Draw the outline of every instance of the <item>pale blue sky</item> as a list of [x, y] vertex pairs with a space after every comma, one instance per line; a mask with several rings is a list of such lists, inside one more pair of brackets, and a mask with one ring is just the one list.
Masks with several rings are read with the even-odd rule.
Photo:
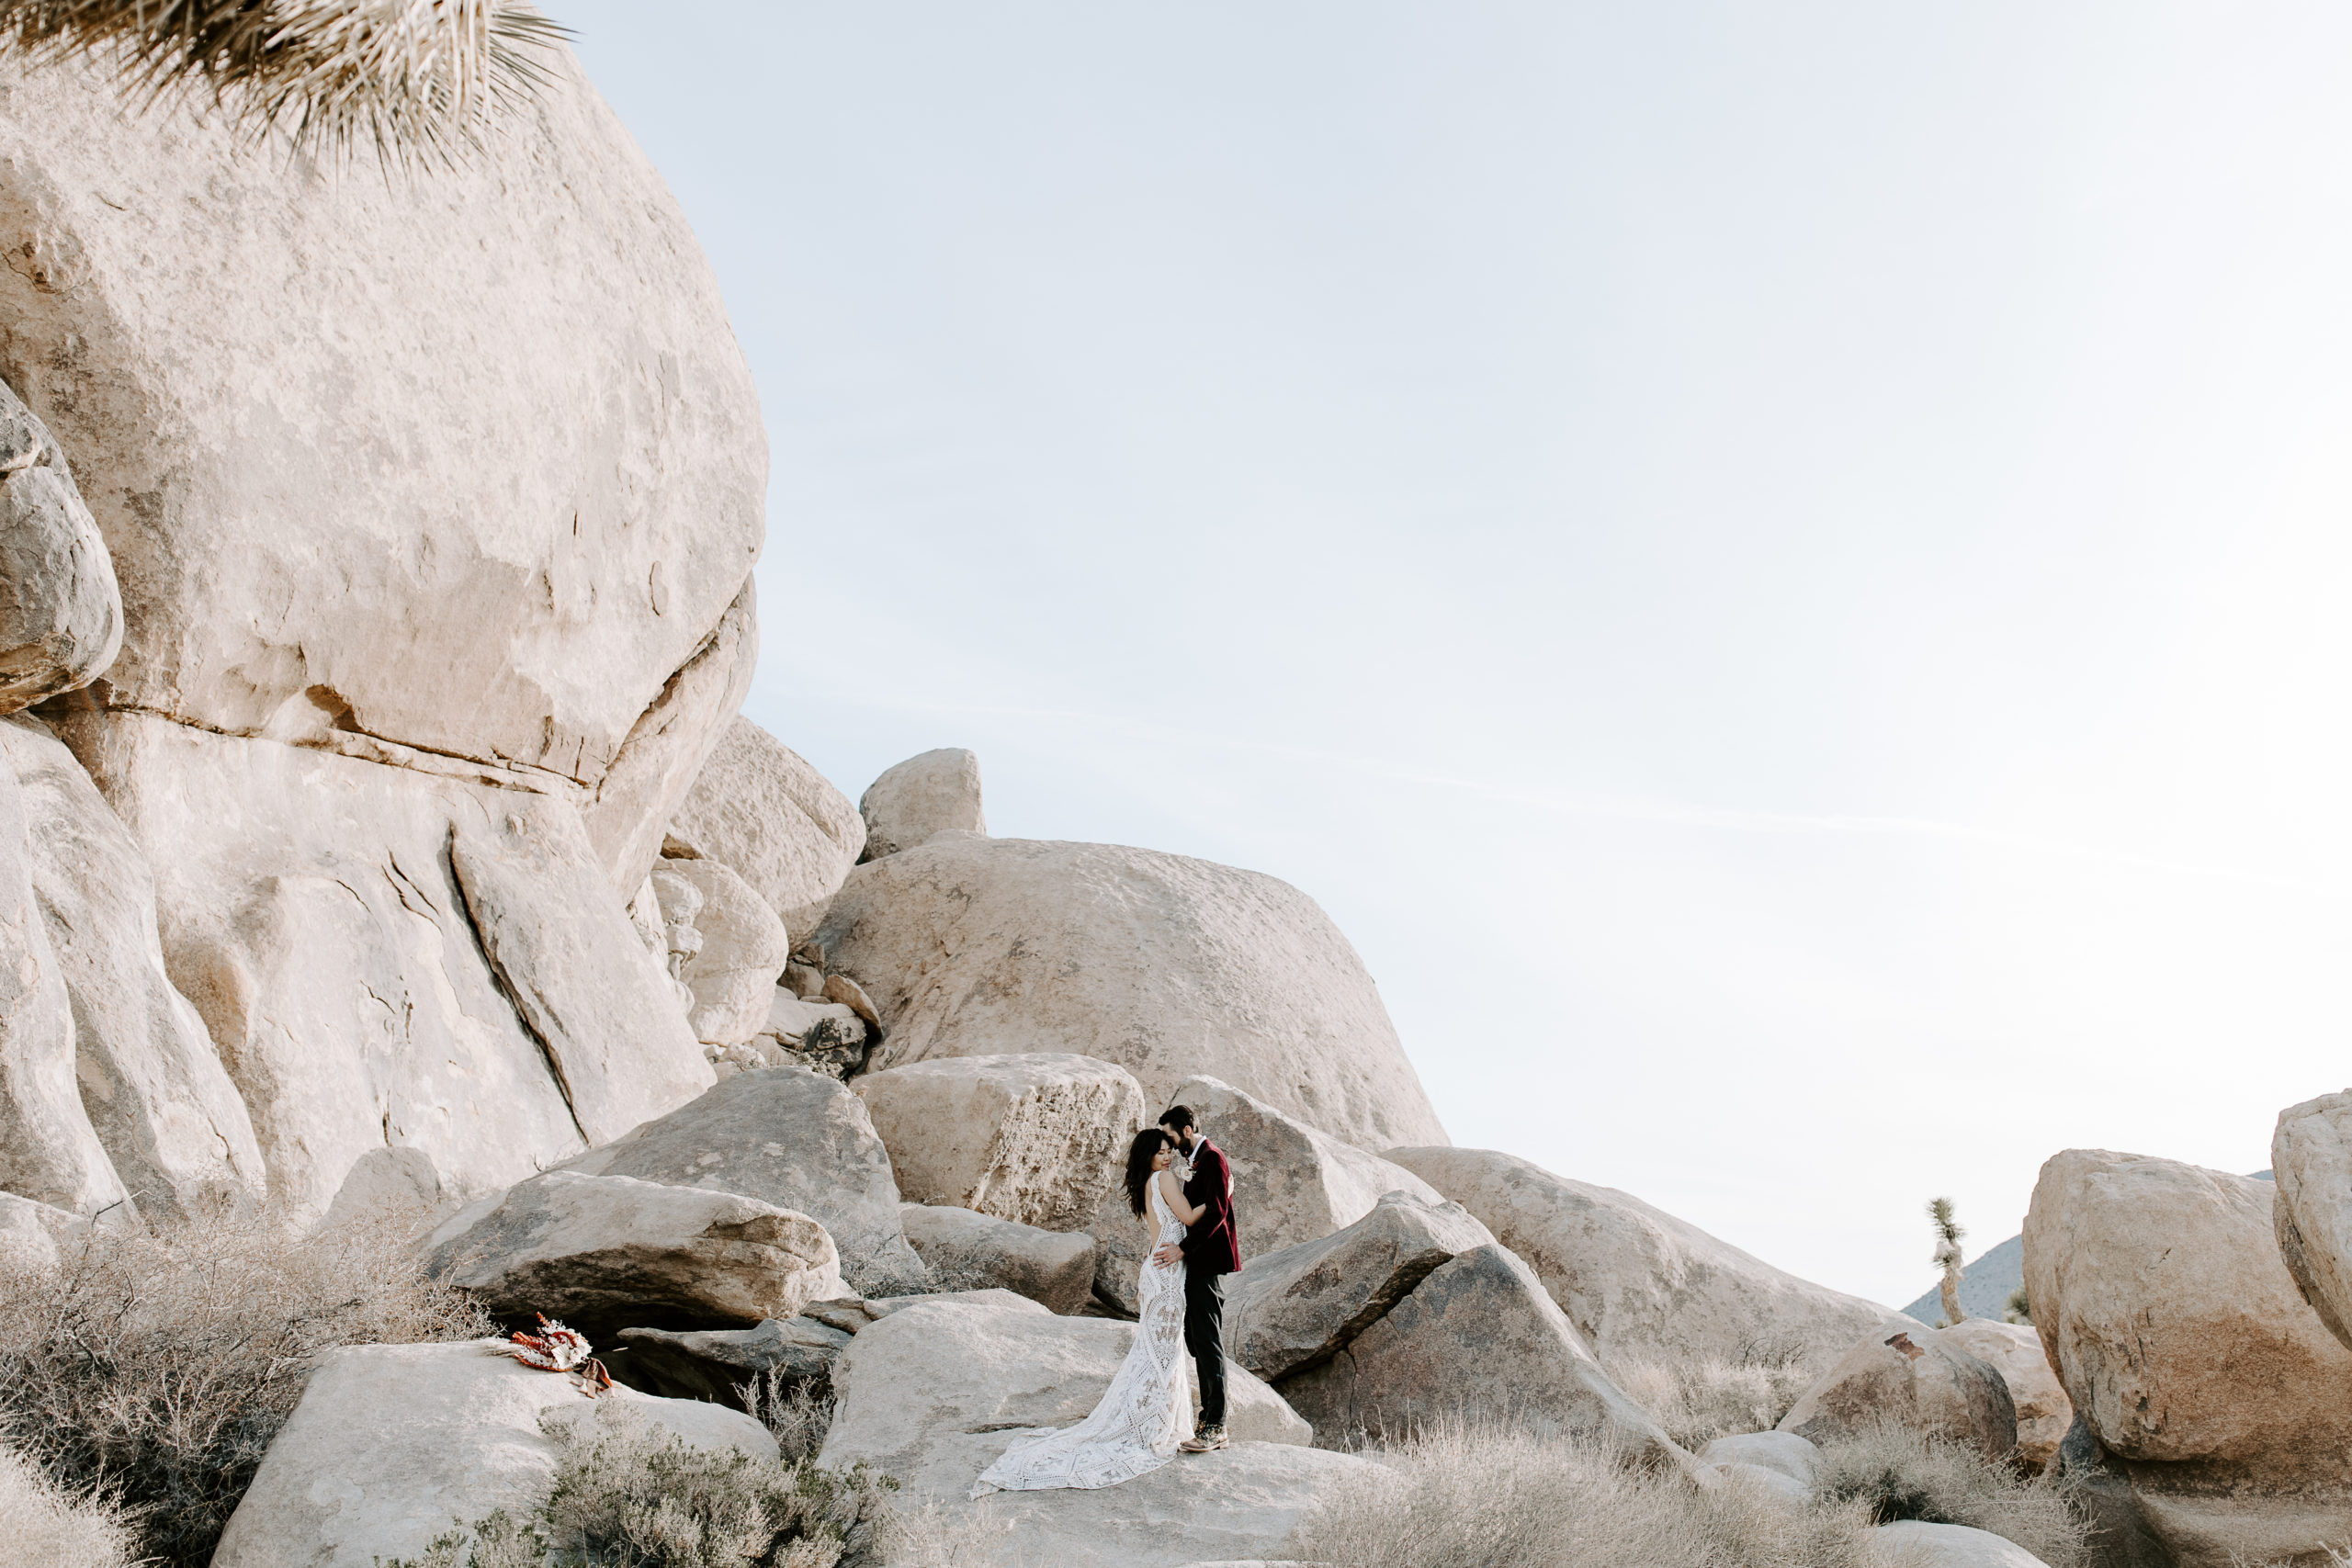
[[763, 393], [775, 457], [754, 715], [854, 795], [891, 761], [941, 744], [980, 753], [995, 832], [1140, 843], [1272, 872], [1317, 897], [1362, 951], [1453, 1136], [1631, 1190], [1799, 1273], [1899, 1304], [1933, 1281], [1922, 1202], [1951, 1191], [1981, 1245], [2014, 1232], [2041, 1158], [2086, 1144], [2258, 1169], [2279, 1107], [2352, 1082], [2352, 751], [2345, 689], [2352, 631], [2352, 13], [2333, 6], [1318, 4], [699, 4], [652, 20], [641, 5], [559, 3], [589, 70], [673, 186], [712, 258]]

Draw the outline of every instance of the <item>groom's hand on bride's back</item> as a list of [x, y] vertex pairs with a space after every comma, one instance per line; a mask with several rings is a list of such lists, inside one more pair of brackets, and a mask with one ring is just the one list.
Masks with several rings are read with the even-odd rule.
[[1180, 1248], [1170, 1244], [1159, 1247], [1151, 1256], [1153, 1263], [1162, 1268], [1170, 1267], [1182, 1259], [1182, 1255]]

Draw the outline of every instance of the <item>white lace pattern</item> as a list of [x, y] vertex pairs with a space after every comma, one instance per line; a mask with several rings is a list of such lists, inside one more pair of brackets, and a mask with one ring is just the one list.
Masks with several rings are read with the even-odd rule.
[[[1134, 1344], [1101, 1401], [1088, 1417], [1069, 1428], [1038, 1430], [1021, 1438], [980, 1475], [970, 1495], [978, 1497], [991, 1490], [1098, 1489], [1131, 1480], [1168, 1462], [1192, 1431], [1193, 1416], [1183, 1341], [1186, 1268], [1182, 1261], [1160, 1268], [1147, 1255], [1141, 1262], [1138, 1281], [1139, 1320]], [[1169, 1209], [1155, 1178], [1148, 1192], [1162, 1244], [1179, 1244], [1187, 1231]]]

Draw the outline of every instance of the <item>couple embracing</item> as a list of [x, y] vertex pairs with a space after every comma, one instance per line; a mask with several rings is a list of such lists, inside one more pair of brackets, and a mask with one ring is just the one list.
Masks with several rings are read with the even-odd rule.
[[[1151, 1247], [1138, 1271], [1139, 1324], [1133, 1347], [1094, 1412], [1074, 1427], [1023, 1436], [978, 1478], [974, 1497], [993, 1490], [1093, 1489], [1114, 1485], [1159, 1468], [1179, 1452], [1200, 1453], [1226, 1448], [1226, 1364], [1222, 1343], [1223, 1278], [1239, 1268], [1230, 1168], [1224, 1154], [1199, 1134], [1193, 1111], [1180, 1104], [1134, 1139], [1125, 1179], [1130, 1205], [1146, 1226]], [[1196, 1436], [1184, 1364], [1187, 1353], [1197, 1364], [1203, 1410]]]

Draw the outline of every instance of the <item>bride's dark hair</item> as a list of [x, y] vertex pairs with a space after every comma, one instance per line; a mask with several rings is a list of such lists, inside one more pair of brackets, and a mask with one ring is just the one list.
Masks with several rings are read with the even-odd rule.
[[1164, 1130], [1155, 1125], [1141, 1131], [1135, 1136], [1127, 1155], [1125, 1172], [1125, 1187], [1133, 1211], [1140, 1218], [1146, 1212], [1146, 1189], [1154, 1172], [1153, 1160], [1162, 1147], [1172, 1146], [1172, 1141]]

